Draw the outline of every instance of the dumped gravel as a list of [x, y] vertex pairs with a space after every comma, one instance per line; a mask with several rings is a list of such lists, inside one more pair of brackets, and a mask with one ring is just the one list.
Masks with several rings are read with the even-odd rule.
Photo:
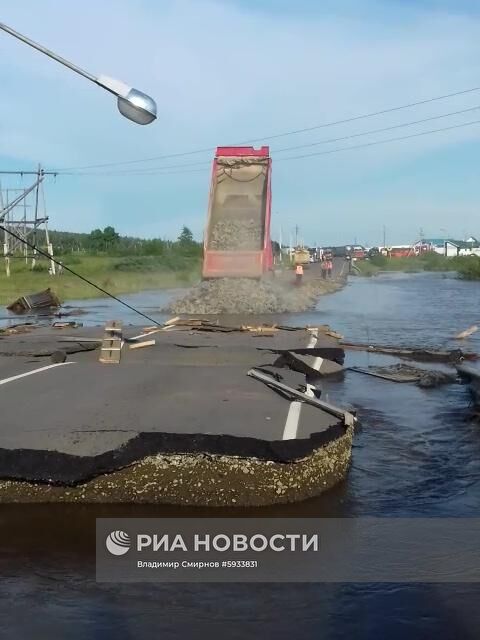
[[252, 251], [261, 249], [262, 241], [262, 228], [258, 221], [251, 219], [249, 220], [220, 220], [216, 222], [212, 228], [209, 245], [209, 249], [221, 251], [236, 250]]
[[333, 290], [339, 286], [331, 282], [318, 281], [307, 283], [300, 287], [296, 287], [286, 282], [280, 283], [273, 280], [260, 282], [252, 279], [235, 279], [223, 278], [215, 280], [206, 281], [191, 291], [183, 298], [174, 302], [169, 308], [172, 313], [193, 315], [198, 314], [254, 314], [298, 312], [307, 310], [313, 307], [319, 295]]

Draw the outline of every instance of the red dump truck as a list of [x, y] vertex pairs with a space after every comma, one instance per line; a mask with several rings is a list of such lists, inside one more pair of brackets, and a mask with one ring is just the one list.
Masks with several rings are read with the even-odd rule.
[[259, 150], [252, 147], [234, 146], [236, 147], [218, 147], [213, 163], [207, 222], [204, 240], [203, 278], [236, 277], [259, 278], [273, 267], [273, 257], [270, 233], [271, 205], [271, 160], [268, 146], [262, 146]]

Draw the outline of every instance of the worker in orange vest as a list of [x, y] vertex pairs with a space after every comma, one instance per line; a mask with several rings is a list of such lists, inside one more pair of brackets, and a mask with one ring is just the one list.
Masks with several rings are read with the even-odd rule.
[[301, 285], [302, 280], [303, 276], [303, 266], [300, 264], [299, 263], [296, 267], [296, 284], [297, 286]]
[[332, 278], [333, 264], [332, 260], [328, 258], [327, 263], [327, 274], [328, 278]]

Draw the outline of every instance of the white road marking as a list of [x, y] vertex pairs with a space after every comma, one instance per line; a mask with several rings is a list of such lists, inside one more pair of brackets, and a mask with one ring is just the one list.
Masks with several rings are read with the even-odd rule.
[[[302, 405], [303, 403], [299, 401], [291, 401], [283, 433], [283, 440], [294, 439], [297, 437]], [[307, 348], [314, 348], [318, 339], [318, 329], [311, 329], [311, 337], [307, 346]], [[322, 357], [316, 357], [313, 364], [313, 368], [318, 371], [320, 368], [323, 361]], [[306, 395], [313, 397], [314, 395], [313, 386], [308, 383], [306, 390]]]
[[0, 380], [0, 386], [16, 380], [38, 373], [54, 368], [61, 366], [67, 365], [74, 364], [73, 362], [66, 362], [62, 363], [57, 363], [46, 366], [14, 376]]
[[300, 401], [292, 401], [290, 405], [284, 429], [283, 436], [283, 440], [291, 439], [295, 439], [297, 435], [300, 416], [302, 404]]

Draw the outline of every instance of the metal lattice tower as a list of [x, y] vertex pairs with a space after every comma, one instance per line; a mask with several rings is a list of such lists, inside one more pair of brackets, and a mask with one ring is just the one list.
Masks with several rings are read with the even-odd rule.
[[[11, 276], [11, 260], [22, 259], [33, 269], [40, 257], [35, 250], [30, 249], [24, 241], [28, 242], [47, 252], [49, 256], [53, 257], [53, 247], [50, 241], [48, 230], [48, 222], [49, 218], [46, 212], [45, 194], [43, 188], [44, 173], [40, 167], [36, 173], [37, 179], [34, 184], [27, 188], [4, 189], [0, 188], [0, 221], [3, 227], [3, 253], [5, 264], [6, 275]], [[49, 270], [52, 276], [56, 274], [56, 265], [51, 259]], [[14, 172], [22, 175], [22, 172]]]

